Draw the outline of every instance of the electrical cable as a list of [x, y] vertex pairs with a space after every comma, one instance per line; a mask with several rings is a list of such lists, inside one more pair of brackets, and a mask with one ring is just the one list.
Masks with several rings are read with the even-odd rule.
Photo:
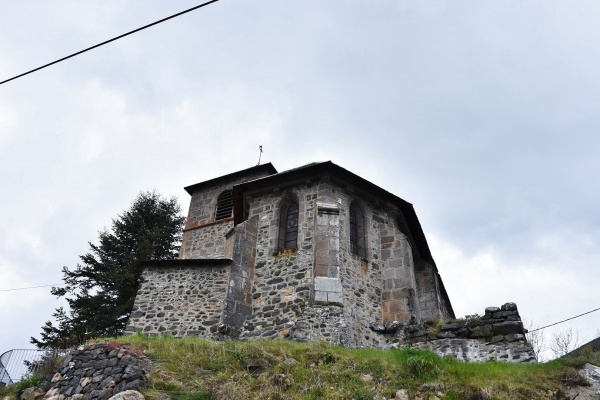
[[592, 310], [576, 316], [557, 322], [549, 325], [531, 330], [528, 331], [528, 333], [530, 333], [547, 328], [564, 322], [580, 317], [584, 315], [589, 314], [596, 311], [600, 310], [600, 308], [598, 308], [593, 310]]
[[87, 48], [57, 60], [11, 78], [0, 82], [0, 85], [24, 76], [50, 66], [68, 59], [88, 51], [104, 45], [122, 38], [129, 35], [140, 31], [168, 20], [203, 7], [220, 0], [212, 0], [196, 6], [162, 19], [136, 29], [103, 42]]
[[0, 292], [14, 291], [21, 290], [32, 289], [36, 288], [49, 287], [59, 286], [63, 286], [67, 285], [63, 283], [61, 284], [43, 285], [39, 286], [29, 287], [18, 288], [10, 289], [0, 289]]

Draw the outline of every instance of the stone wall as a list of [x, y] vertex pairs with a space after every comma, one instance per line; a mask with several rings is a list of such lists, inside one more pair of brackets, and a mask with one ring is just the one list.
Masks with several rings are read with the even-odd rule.
[[[252, 298], [252, 315], [245, 322], [241, 332], [241, 338], [262, 337], [266, 338], [281, 337], [286, 334], [290, 327], [301, 315], [298, 305], [311, 300], [313, 288], [313, 251], [315, 230], [313, 221], [316, 204], [316, 187], [304, 185], [296, 188], [292, 191], [283, 190], [253, 195], [250, 205], [249, 218], [257, 218], [256, 256], [253, 282], [251, 290]], [[298, 199], [299, 212], [297, 248], [284, 250], [278, 249], [279, 219], [279, 207], [281, 202], [288, 197]]]
[[190, 205], [187, 217], [179, 258], [185, 259], [202, 258], [216, 258], [223, 257], [225, 243], [224, 236], [233, 226], [233, 217], [215, 222], [215, 216], [217, 201], [219, 194], [226, 190], [232, 189], [234, 185], [264, 176], [268, 173], [264, 169], [259, 168], [240, 172], [229, 178], [218, 179], [186, 188], [191, 195]]
[[51, 377], [51, 388], [46, 393], [44, 398], [51, 400], [105, 400], [120, 392], [127, 390], [136, 390], [146, 383], [150, 365], [148, 360], [128, 345], [121, 346], [106, 344], [97, 344], [93, 345], [82, 346], [70, 352], [66, 358], [63, 367]]
[[341, 256], [343, 261], [342, 276], [345, 277], [342, 282], [344, 296], [343, 311], [345, 323], [348, 328], [346, 346], [384, 347], [385, 340], [372, 332], [367, 324], [375, 318], [381, 318], [382, 306], [381, 271], [378, 263], [370, 263], [354, 255], [345, 253]]
[[[204, 222], [210, 196], [217, 197], [224, 185], [207, 188], [208, 197], [202, 191], [194, 192], [190, 213], [195, 222], [189, 225], [179, 261], [192, 263], [184, 267], [179, 264], [152, 267], [146, 270], [127, 332], [140, 329], [146, 334], [169, 333], [175, 336], [197, 335], [207, 337], [272, 338], [277, 337], [304, 336], [352, 347], [386, 347], [402, 339], [396, 330], [372, 331], [369, 325], [391, 323], [394, 327], [412, 321], [437, 320], [451, 313], [451, 308], [441, 300], [435, 267], [421, 258], [400, 210], [390, 203], [384, 203], [326, 176], [313, 180], [307, 179], [248, 193], [244, 198], [245, 220], [234, 227], [230, 220], [193, 227], [196, 222]], [[292, 199], [299, 203], [297, 248], [281, 250], [279, 237], [282, 204]], [[350, 204], [358, 205], [364, 214], [363, 251], [358, 255], [351, 252], [350, 235]], [[231, 264], [213, 265], [211, 260], [195, 260], [189, 257], [220, 257], [231, 256]]]
[[[327, 177], [317, 181], [295, 186], [291, 191], [282, 190], [252, 195], [249, 214], [259, 216], [255, 278], [253, 284], [253, 312], [242, 332], [242, 337], [277, 337], [292, 333], [298, 337], [324, 338], [335, 343], [355, 347], [366, 346], [380, 348], [388, 339], [379, 337], [369, 329], [369, 321], [382, 318], [382, 289], [380, 225], [371, 218], [366, 217], [366, 228], [367, 260], [350, 253], [349, 217], [348, 212], [350, 203], [359, 199], [353, 192], [335, 185]], [[279, 252], [276, 246], [279, 222], [278, 210], [281, 199], [288, 197], [298, 198], [300, 212], [298, 249]], [[372, 205], [364, 200], [360, 204], [367, 216], [372, 213]], [[332, 319], [323, 318], [323, 315], [333, 315]], [[380, 215], [387, 215], [382, 209]]]
[[521, 363], [533, 363], [537, 362], [530, 346], [521, 342], [509, 343], [499, 343], [493, 344], [471, 339], [441, 339], [435, 341], [418, 343], [413, 346], [415, 347], [429, 350], [441, 356], [448, 356], [458, 360], [472, 362], [499, 361]]
[[184, 238], [182, 242], [180, 253], [180, 258], [191, 259], [216, 258], [222, 258], [226, 257], [226, 235], [233, 227], [233, 218], [229, 218], [198, 227], [190, 228], [184, 231]]
[[422, 320], [450, 319], [452, 317], [448, 311], [450, 307], [446, 303], [445, 299], [440, 292], [441, 285], [439, 276], [434, 267], [422, 258], [415, 263], [414, 272], [417, 290], [417, 299]]
[[428, 349], [442, 356], [448, 355], [460, 360], [473, 361], [479, 361], [496, 360], [512, 362], [537, 362], [531, 345], [526, 342], [525, 331], [515, 303], [507, 303], [500, 307], [487, 307], [483, 316], [477, 316], [467, 319], [456, 320], [441, 324], [437, 328], [420, 324], [406, 326], [404, 330], [405, 334], [404, 341], [416, 347]]
[[179, 260], [156, 262], [148, 262], [142, 277], [142, 282], [137, 294], [134, 306], [125, 333], [130, 334], [134, 333], [138, 330], [145, 334], [155, 334], [168, 333], [176, 337], [191, 336], [209, 336], [215, 332], [223, 311], [229, 282], [231, 260], [222, 260]]
[[[507, 303], [499, 307], [487, 307], [483, 316], [475, 316], [471, 318], [458, 320], [439, 325], [439, 331], [434, 333], [436, 339], [447, 339], [451, 338], [472, 339], [480, 339], [485, 340], [491, 343], [504, 342], [525, 341], [525, 331], [517, 307], [515, 303]], [[433, 339], [431, 330], [427, 328], [420, 329], [418, 325], [414, 325], [408, 339], [420, 340], [418, 338], [424, 337], [428, 340]]]

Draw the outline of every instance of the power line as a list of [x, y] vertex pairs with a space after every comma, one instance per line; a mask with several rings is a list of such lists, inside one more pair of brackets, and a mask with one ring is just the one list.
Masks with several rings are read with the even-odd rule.
[[595, 308], [597, 309], [592, 310], [576, 316], [557, 322], [543, 327], [528, 331], [528, 333], [530, 333], [547, 328], [564, 322], [580, 317], [584, 315], [589, 314], [596, 311], [600, 310], [600, 308]]
[[63, 284], [57, 284], [45, 285], [30, 287], [17, 288], [9, 289], [0, 289], [0, 292], [14, 291], [21, 290], [31, 289], [47, 287], [61, 286], [65, 286], [67, 284], [61, 283]]
[[220, 0], [212, 0], [196, 6], [162, 19], [136, 29], [103, 42], [87, 48], [57, 60], [11, 78], [0, 82], [0, 85], [37, 71], [68, 59], [88, 51], [104, 45], [122, 38], [150, 27], [187, 13], [195, 10]]

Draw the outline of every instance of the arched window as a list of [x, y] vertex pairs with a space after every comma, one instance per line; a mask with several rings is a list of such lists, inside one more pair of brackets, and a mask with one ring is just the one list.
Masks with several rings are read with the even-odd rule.
[[233, 204], [233, 190], [229, 189], [224, 191], [218, 196], [215, 216], [215, 220], [221, 220], [232, 216]]
[[366, 248], [365, 221], [364, 214], [361, 207], [360, 207], [355, 200], [350, 207], [350, 248], [352, 253], [362, 258], [366, 258]]
[[294, 202], [295, 203], [291, 203], [288, 209], [286, 220], [286, 228], [285, 233], [284, 248], [297, 248], [298, 224], [298, 217], [299, 209], [298, 204]]
[[287, 249], [293, 249], [297, 248], [298, 228], [299, 204], [290, 196], [286, 196], [281, 202], [280, 208], [278, 246], [278, 250]]

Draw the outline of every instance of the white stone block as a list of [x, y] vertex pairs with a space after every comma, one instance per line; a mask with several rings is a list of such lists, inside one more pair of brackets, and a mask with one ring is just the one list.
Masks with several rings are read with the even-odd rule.
[[315, 296], [314, 300], [317, 301], [328, 301], [327, 292], [319, 291], [315, 291]]
[[328, 303], [329, 302], [343, 303], [343, 300], [342, 293], [332, 292], [327, 292]]
[[321, 291], [338, 293], [342, 293], [342, 287], [341, 282], [339, 278], [315, 277], [315, 291]]

